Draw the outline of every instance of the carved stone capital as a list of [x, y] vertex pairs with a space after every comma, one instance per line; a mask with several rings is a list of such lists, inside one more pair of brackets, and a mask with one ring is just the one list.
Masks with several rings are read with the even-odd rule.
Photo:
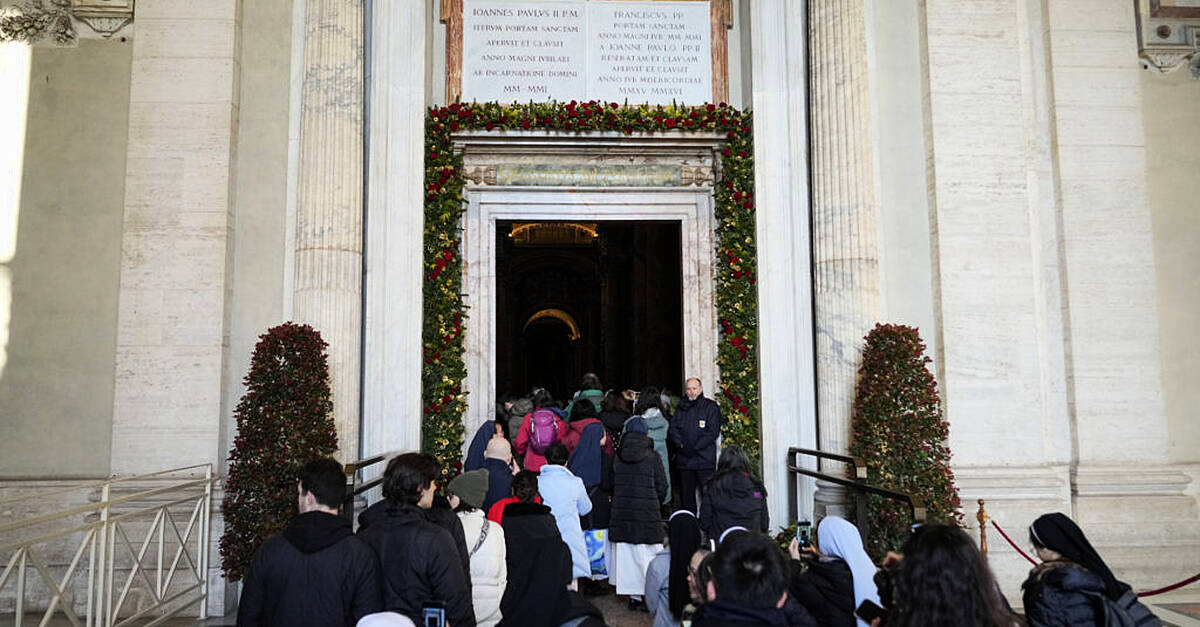
[[1188, 65], [1194, 77], [1200, 78], [1200, 7], [1185, 7], [1165, 6], [1155, 0], [1139, 0], [1137, 12], [1138, 54], [1144, 68], [1160, 73], [1168, 73]]
[[[107, 39], [123, 29], [133, 21], [134, 0], [25, 0], [18, 4], [0, 9], [0, 41], [23, 41], [32, 44], [47, 44], [59, 46], [76, 46], [80, 36], [95, 35]], [[77, 24], [87, 25], [87, 31], [81, 33]]]

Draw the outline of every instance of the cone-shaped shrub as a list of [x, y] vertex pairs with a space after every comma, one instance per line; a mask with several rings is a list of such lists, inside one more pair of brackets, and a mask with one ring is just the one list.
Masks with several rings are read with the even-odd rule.
[[[853, 407], [851, 455], [864, 459], [868, 469], [868, 480], [873, 484], [919, 497], [923, 501], [930, 520], [961, 522], [960, 503], [949, 462], [951, 455], [947, 442], [949, 433], [948, 423], [943, 418], [936, 381], [926, 365], [932, 360], [923, 353], [925, 348], [916, 329], [908, 326], [878, 324], [866, 336]], [[875, 559], [881, 559], [887, 550], [897, 550], [909, 534], [912, 522], [907, 505], [872, 495], [869, 499], [869, 514], [872, 527], [867, 549]]]
[[337, 436], [333, 420], [329, 371], [325, 349], [327, 345], [312, 327], [289, 322], [270, 329], [259, 338], [245, 382], [246, 391], [235, 410], [237, 433], [229, 459], [230, 465], [221, 509], [225, 527], [220, 543], [223, 571], [230, 581], [241, 580], [258, 546], [269, 536], [282, 530], [297, 511], [296, 477], [301, 466], [314, 459], [331, 454], [337, 449]]

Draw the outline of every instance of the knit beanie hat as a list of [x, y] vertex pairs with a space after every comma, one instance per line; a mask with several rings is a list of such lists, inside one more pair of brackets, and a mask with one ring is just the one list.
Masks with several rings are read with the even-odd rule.
[[627, 433], [637, 433], [645, 435], [648, 434], [648, 428], [646, 422], [640, 417], [635, 416], [627, 420], [624, 426], [624, 431]]
[[480, 508], [487, 493], [489, 482], [488, 471], [484, 468], [464, 473], [453, 479], [447, 486], [446, 491], [448, 495], [457, 495], [462, 502], [474, 508]]

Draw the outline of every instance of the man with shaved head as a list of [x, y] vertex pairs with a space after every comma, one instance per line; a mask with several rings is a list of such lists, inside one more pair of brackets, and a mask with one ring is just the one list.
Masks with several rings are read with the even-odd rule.
[[668, 436], [678, 449], [677, 463], [680, 473], [682, 507], [694, 513], [698, 512], [696, 493], [713, 473], [716, 465], [716, 443], [720, 433], [722, 421], [719, 405], [714, 401], [704, 396], [701, 380], [693, 376], [687, 380], [685, 386], [685, 396], [680, 402], [670, 425]]
[[511, 446], [507, 440], [501, 436], [494, 436], [487, 444], [483, 466], [488, 472], [488, 489], [481, 509], [487, 512], [496, 501], [511, 496], [511, 487], [514, 469]]

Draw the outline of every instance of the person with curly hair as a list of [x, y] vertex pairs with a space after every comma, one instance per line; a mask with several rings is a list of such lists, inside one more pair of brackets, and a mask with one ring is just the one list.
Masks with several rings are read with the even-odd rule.
[[986, 562], [968, 535], [959, 527], [947, 524], [925, 524], [918, 528], [902, 547], [903, 558], [891, 568], [892, 592], [884, 625], [888, 627], [1010, 627], [1024, 623], [1009, 610]]

